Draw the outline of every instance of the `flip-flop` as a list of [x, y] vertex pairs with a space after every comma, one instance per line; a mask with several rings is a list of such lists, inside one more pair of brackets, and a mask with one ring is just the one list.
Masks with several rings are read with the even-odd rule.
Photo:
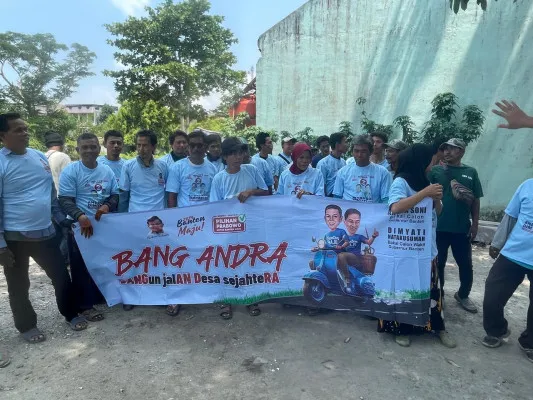
[[255, 304], [251, 305], [246, 306], [247, 309], [250, 316], [259, 316], [261, 313], [261, 309], [260, 311], [259, 305]]
[[0, 352], [0, 368], [3, 368], [9, 365], [11, 361], [10, 357], [4, 352]]
[[173, 317], [177, 316], [179, 314], [181, 307], [181, 305], [177, 304], [175, 305], [168, 305], [166, 309], [166, 314]]
[[224, 304], [220, 306], [221, 311], [220, 314], [221, 318], [225, 319], [226, 320], [232, 319], [232, 306], [228, 304]]
[[81, 314], [87, 321], [92, 322], [97, 322], [102, 321], [104, 318], [104, 314], [93, 307], [92, 309], [86, 310], [81, 313]]
[[81, 331], [87, 329], [88, 325], [88, 323], [85, 317], [83, 316], [76, 316], [70, 321], [66, 321], [67, 323], [73, 331]]
[[[34, 344], [38, 343], [43, 342], [46, 340], [46, 336], [36, 327], [20, 334], [28, 343]], [[37, 338], [38, 339], [33, 339], [33, 338]]]

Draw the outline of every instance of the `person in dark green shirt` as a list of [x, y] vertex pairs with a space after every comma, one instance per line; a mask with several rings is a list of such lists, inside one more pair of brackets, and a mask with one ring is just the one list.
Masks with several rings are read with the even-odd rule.
[[437, 236], [439, 275], [441, 286], [444, 287], [444, 269], [447, 261], [448, 251], [450, 247], [459, 269], [460, 287], [454, 297], [465, 310], [473, 313], [477, 313], [477, 307], [469, 298], [473, 282], [472, 248], [471, 243], [477, 235], [479, 218], [480, 200], [483, 195], [481, 184], [476, 169], [460, 162], [465, 154], [466, 143], [459, 139], [454, 138], [442, 144], [439, 149], [443, 151], [445, 164], [433, 167], [429, 176], [431, 183], [440, 183], [443, 187], [443, 209], [438, 219]]

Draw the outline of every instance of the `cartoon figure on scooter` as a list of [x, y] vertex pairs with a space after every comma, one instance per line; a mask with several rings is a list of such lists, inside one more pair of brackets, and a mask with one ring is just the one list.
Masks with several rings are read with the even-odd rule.
[[[374, 296], [374, 285], [370, 277], [353, 266], [349, 262], [361, 264], [361, 258], [356, 259], [344, 254], [354, 255], [353, 252], [358, 252], [361, 257], [361, 243], [366, 243], [370, 247], [365, 250], [365, 255], [376, 258], [370, 253], [374, 251], [370, 246], [373, 242], [379, 234], [375, 230], [372, 240], [356, 234], [359, 224], [352, 221], [345, 225], [349, 230], [350, 236], [345, 230], [338, 228], [343, 219], [341, 207], [334, 205], [328, 205], [325, 210], [325, 221], [330, 231], [320, 240], [313, 239], [317, 244], [311, 251], [315, 253], [314, 258], [309, 264], [312, 271], [304, 276], [304, 285], [303, 289], [304, 295], [310, 302], [319, 305], [324, 302], [328, 293], [347, 296], [368, 298]], [[344, 217], [352, 219], [352, 215], [358, 218], [360, 224], [360, 213], [354, 209], [349, 209]], [[351, 247], [353, 248], [351, 253], [344, 253]]]

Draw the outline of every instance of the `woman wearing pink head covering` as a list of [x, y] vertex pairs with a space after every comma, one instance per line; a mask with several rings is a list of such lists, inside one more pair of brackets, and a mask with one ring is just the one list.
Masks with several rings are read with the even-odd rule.
[[299, 199], [304, 195], [315, 195], [324, 196], [324, 179], [322, 174], [319, 170], [315, 169], [310, 166], [312, 158], [311, 153], [311, 148], [305, 143], [297, 143], [294, 148], [291, 155], [292, 163], [289, 168], [284, 171], [280, 176], [277, 194], [282, 195], [296, 195]]

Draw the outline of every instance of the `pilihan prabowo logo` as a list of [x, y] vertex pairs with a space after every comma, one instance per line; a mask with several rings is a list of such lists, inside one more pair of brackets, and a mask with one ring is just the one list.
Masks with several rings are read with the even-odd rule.
[[212, 218], [213, 230], [214, 233], [227, 233], [242, 232], [246, 231], [246, 214], [237, 214], [235, 215], [216, 216]]

